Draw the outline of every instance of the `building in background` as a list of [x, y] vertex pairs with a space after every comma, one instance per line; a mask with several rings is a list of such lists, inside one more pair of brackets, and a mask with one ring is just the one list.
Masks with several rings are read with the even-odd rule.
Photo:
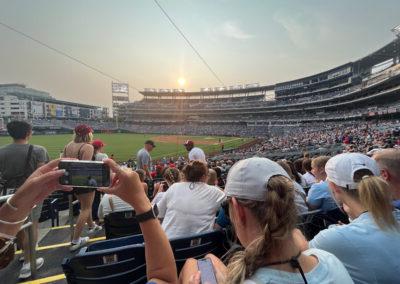
[[49, 93], [29, 88], [22, 84], [0, 84], [0, 117], [4, 119], [74, 119], [78, 120], [83, 119], [107, 119], [109, 114], [108, 108], [65, 101], [55, 99]]

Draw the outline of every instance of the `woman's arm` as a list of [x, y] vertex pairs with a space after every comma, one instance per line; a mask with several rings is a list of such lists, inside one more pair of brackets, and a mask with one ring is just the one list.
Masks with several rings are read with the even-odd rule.
[[0, 221], [0, 232], [14, 237], [24, 222], [18, 222], [25, 219], [30, 213], [33, 207], [34, 206], [45, 199], [50, 194], [55, 190], [60, 189], [68, 191], [72, 190], [72, 188], [67, 186], [63, 186], [59, 184], [58, 179], [64, 174], [64, 170], [58, 170], [57, 167], [60, 159], [54, 160], [39, 168], [34, 172], [8, 201], [8, 203], [3, 204], [0, 208]]
[[[147, 272], [147, 278], [158, 283], [177, 283], [177, 271], [173, 254], [172, 249], [166, 235], [157, 219], [151, 219], [140, 223], [141, 230], [146, 244], [145, 249]], [[116, 195], [129, 204], [135, 209], [136, 214], [141, 214], [149, 211], [152, 207], [149, 200], [146, 196], [139, 178], [136, 172], [129, 170], [121, 169], [112, 159], [104, 160], [116, 174], [114, 179], [110, 188], [104, 189], [99, 189], [100, 191]]]

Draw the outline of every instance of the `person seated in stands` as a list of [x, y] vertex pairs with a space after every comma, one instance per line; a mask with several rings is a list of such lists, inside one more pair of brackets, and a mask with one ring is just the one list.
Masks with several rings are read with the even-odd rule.
[[[134, 210], [134, 208], [116, 195], [108, 194], [104, 194], [100, 202], [98, 209], [98, 216], [100, 220], [103, 220], [105, 216], [113, 212], [129, 211]], [[141, 182], [142, 188], [143, 190], [143, 185]]]
[[103, 141], [99, 139], [96, 139], [92, 141], [92, 145], [94, 149], [93, 158], [94, 161], [103, 161], [103, 160], [108, 158], [108, 156], [107, 154], [103, 152], [104, 147], [106, 146]]
[[223, 178], [222, 177], [222, 171], [220, 167], [213, 167], [212, 169], [216, 172], [217, 176], [218, 182], [217, 186], [221, 188], [224, 188], [225, 186], [225, 182]]
[[144, 190], [146, 194], [147, 196], [148, 194], [148, 185], [145, 181], [146, 176], [146, 172], [144, 170], [140, 169], [135, 171], [137, 172], [135, 173], [137, 173], [139, 177]]
[[135, 208], [136, 216], [140, 225], [141, 231], [143, 235], [145, 246], [146, 271], [148, 283], [157, 283], [174, 284], [178, 282], [177, 275], [177, 270], [173, 253], [169, 242], [157, 218], [157, 209], [152, 206], [143, 189], [137, 173], [128, 169], [124, 169], [120, 167], [113, 161], [109, 159], [105, 161], [110, 167], [115, 174], [115, 183], [109, 188], [104, 188], [98, 189], [107, 195], [116, 196], [131, 206]]
[[152, 201], [153, 205], [158, 203], [162, 198], [170, 187], [175, 183], [181, 181], [181, 174], [179, 170], [175, 168], [164, 168], [163, 177], [164, 181], [160, 182], [161, 183], [156, 184], [157, 190]]
[[213, 169], [208, 169], [208, 173], [207, 184], [210, 185], [214, 186], [218, 186], [218, 182], [217, 175], [216, 171]]
[[[212, 255], [208, 255], [213, 264], [218, 283], [320, 283], [353, 283], [343, 264], [333, 254], [317, 249], [303, 250], [296, 241], [299, 231], [295, 228], [298, 220], [296, 206], [294, 200], [294, 186], [284, 169], [276, 163], [266, 158], [252, 158], [240, 161], [233, 166], [228, 174], [225, 190], [228, 197], [229, 214], [237, 236], [245, 250], [236, 253], [230, 260], [227, 267], [216, 257]], [[200, 276], [197, 265], [197, 260], [189, 259], [181, 272], [180, 279], [183, 283], [200, 283]]]
[[311, 164], [312, 160], [309, 158], [304, 158], [302, 164], [303, 168], [305, 172], [305, 174], [303, 174], [303, 177], [305, 181], [306, 185], [306, 187], [309, 187], [316, 182], [315, 178], [311, 171], [312, 169]]
[[316, 235], [310, 242], [308, 246], [331, 252], [341, 260], [347, 269], [355, 283], [398, 283], [400, 272], [399, 266], [400, 252], [400, 228], [399, 224], [400, 216], [400, 211], [393, 211], [391, 194], [388, 184], [379, 176], [379, 169], [377, 163], [366, 155], [358, 153], [344, 153], [331, 158], [326, 164], [325, 169], [330, 188], [336, 201], [341, 204], [351, 220], [349, 225], [332, 226]]
[[317, 182], [312, 185], [308, 193], [307, 198], [307, 204], [310, 210], [320, 209], [324, 212], [327, 212], [338, 208], [338, 207], [333, 197], [328, 185], [327, 176], [325, 170], [325, 166], [328, 161], [331, 158], [327, 156], [320, 156], [312, 160], [312, 172], [315, 177]]
[[159, 218], [163, 218], [162, 226], [169, 238], [176, 238], [209, 231], [212, 230], [216, 213], [225, 199], [225, 194], [219, 188], [212, 186], [206, 184], [208, 170], [206, 164], [200, 161], [193, 161], [186, 165], [183, 170], [184, 178], [184, 182], [174, 183], [168, 190], [163, 197], [157, 204], [159, 211]]
[[293, 173], [292, 172], [288, 164], [283, 160], [281, 160], [277, 162], [286, 172], [289, 178], [293, 181], [295, 192], [295, 203], [299, 214], [303, 214], [308, 212], [308, 208], [306, 202], [306, 194], [304, 190], [294, 179]]
[[393, 206], [400, 210], [400, 149], [384, 149], [374, 154], [373, 158], [377, 163], [380, 169], [380, 175], [389, 185], [392, 191], [393, 197]]
[[307, 187], [306, 184], [305, 180], [302, 175], [296, 169], [295, 165], [292, 161], [286, 160], [286, 162], [290, 168], [293, 175], [294, 180], [301, 186], [303, 187]]

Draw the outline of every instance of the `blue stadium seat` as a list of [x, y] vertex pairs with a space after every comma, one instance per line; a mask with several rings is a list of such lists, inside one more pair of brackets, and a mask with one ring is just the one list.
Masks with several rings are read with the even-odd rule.
[[81, 284], [89, 284], [94, 283], [98, 284], [115, 283], [128, 283], [137, 284], [146, 283], [147, 279], [146, 275], [145, 254], [145, 250], [144, 245], [140, 244], [138, 245], [132, 245], [108, 249], [97, 251], [87, 252], [85, 247], [75, 256], [63, 259], [62, 267], [68, 283]]
[[108, 214], [104, 216], [104, 220], [106, 239], [118, 238], [141, 233], [140, 226], [136, 219], [134, 211], [123, 211], [121, 212], [113, 212]]
[[175, 258], [178, 271], [179, 272], [188, 258], [194, 258], [198, 259], [202, 258], [207, 254], [211, 253], [215, 255], [220, 257], [227, 251], [227, 247], [226, 238], [224, 231], [219, 230], [195, 235], [189, 237], [170, 240], [171, 245]]
[[[84, 284], [95, 283], [146, 283], [145, 247], [142, 234], [133, 236], [102, 241], [81, 249], [79, 253], [73, 257], [64, 259], [62, 266], [67, 279], [68, 283]], [[213, 231], [208, 233], [198, 234], [188, 237], [170, 240], [171, 245], [176, 261], [177, 268], [179, 273], [187, 258], [203, 258], [206, 254], [211, 253], [220, 257], [227, 251], [226, 244], [226, 238], [223, 231]]]
[[137, 244], [142, 244], [144, 241], [142, 233], [137, 235], [129, 236], [125, 237], [117, 238], [101, 241], [96, 242], [91, 244], [87, 247], [86, 252], [90, 252], [103, 250], [115, 248]]

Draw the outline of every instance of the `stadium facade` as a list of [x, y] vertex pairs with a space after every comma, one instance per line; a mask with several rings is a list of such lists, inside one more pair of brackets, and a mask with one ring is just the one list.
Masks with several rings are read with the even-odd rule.
[[311, 76], [271, 85], [260, 86], [256, 84], [214, 88], [204, 88], [197, 92], [186, 92], [179, 89], [146, 89], [141, 92], [144, 98], [140, 101], [125, 104], [119, 108], [119, 116], [121, 120], [130, 125], [172, 125], [185, 127], [189, 125], [194, 127], [209, 125], [240, 125], [245, 128], [263, 128], [278, 125], [285, 125], [330, 120], [366, 119], [380, 116], [400, 114], [400, 38], [397, 38], [378, 50], [360, 59]]
[[58, 100], [48, 94], [50, 93], [29, 88], [22, 84], [0, 84], [0, 117], [3, 119], [22, 119], [29, 120], [52, 119], [74, 119], [78, 120], [87, 119], [91, 119], [108, 118], [108, 109], [96, 106]]

